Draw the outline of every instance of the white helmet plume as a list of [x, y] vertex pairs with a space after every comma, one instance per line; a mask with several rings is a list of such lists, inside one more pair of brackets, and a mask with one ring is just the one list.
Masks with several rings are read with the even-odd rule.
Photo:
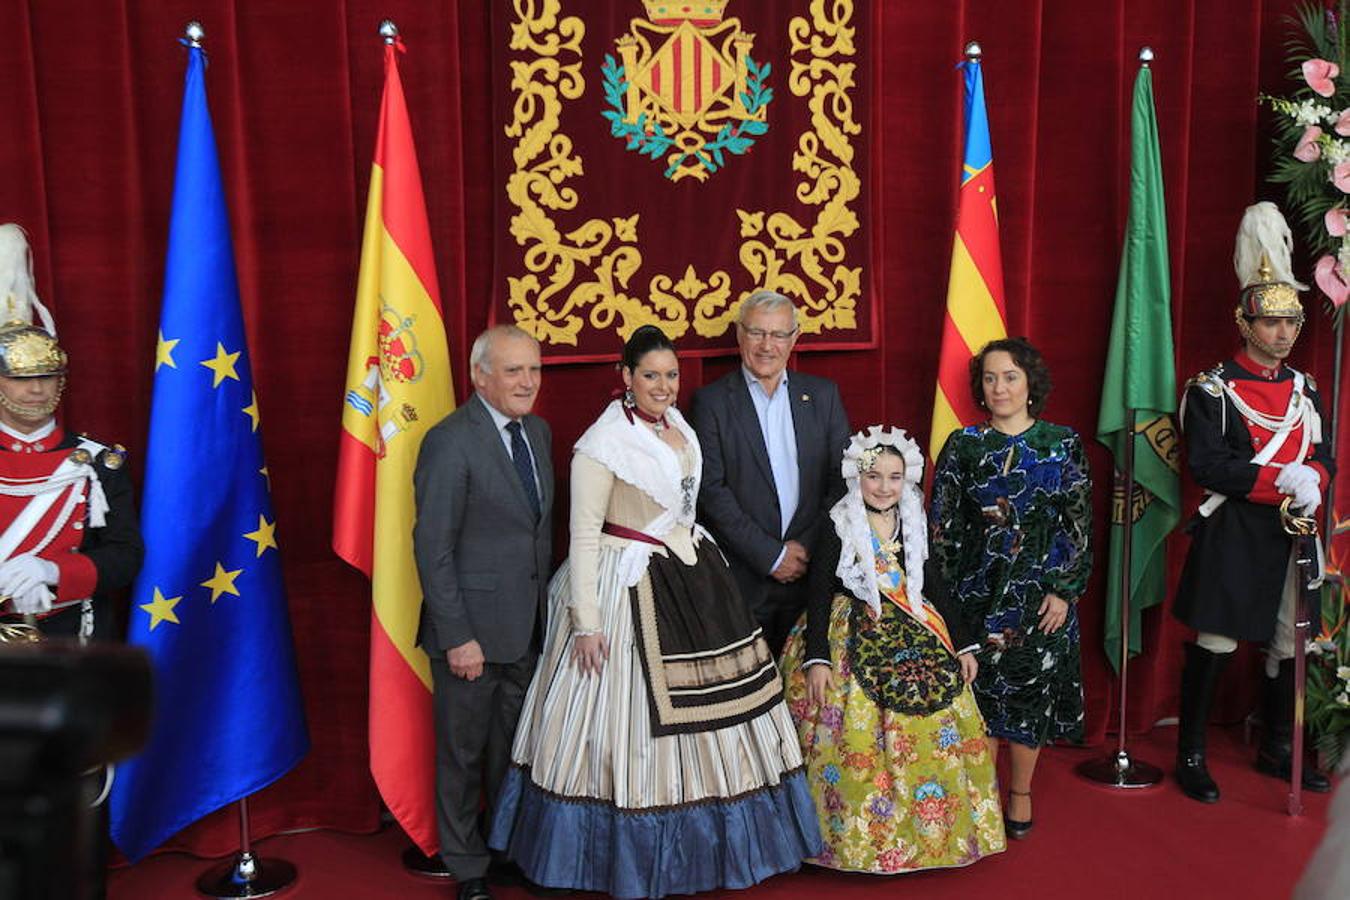
[[34, 286], [32, 256], [25, 232], [21, 226], [13, 223], [0, 224], [0, 318], [5, 323], [18, 322], [31, 325], [35, 311], [49, 335], [56, 336], [56, 329], [51, 314], [38, 298]]
[[[1277, 206], [1273, 202], [1261, 201], [1248, 207], [1241, 221], [1236, 238], [1234, 257], [1235, 270], [1242, 288], [1265, 282], [1283, 282], [1305, 291], [1308, 285], [1300, 283], [1293, 277], [1291, 265], [1292, 237], [1288, 224]], [[1270, 267], [1268, 273], [1261, 273], [1263, 261]]]

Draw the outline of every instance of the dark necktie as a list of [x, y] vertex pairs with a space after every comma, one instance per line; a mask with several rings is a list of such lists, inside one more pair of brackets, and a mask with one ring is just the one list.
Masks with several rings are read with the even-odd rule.
[[523, 435], [520, 422], [512, 421], [505, 425], [511, 437], [511, 451], [514, 465], [536, 519], [541, 516], [541, 503], [529, 450]]

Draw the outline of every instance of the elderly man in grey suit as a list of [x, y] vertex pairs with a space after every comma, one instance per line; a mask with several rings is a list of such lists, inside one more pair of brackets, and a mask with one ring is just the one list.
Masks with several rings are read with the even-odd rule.
[[800, 331], [795, 308], [790, 298], [762, 289], [744, 299], [738, 313], [737, 336], [742, 366], [695, 393], [691, 417], [703, 451], [703, 477], [699, 500], [703, 521], [718, 543], [774, 654], [780, 653], [790, 628], [805, 607], [804, 577], [820, 521], [828, 522], [828, 509], [844, 492], [840, 463], [850, 430], [837, 385], [828, 379], [786, 369]]
[[541, 385], [540, 351], [535, 339], [515, 326], [495, 326], [479, 336], [471, 350], [471, 366], [476, 395], [426, 433], [414, 477], [417, 514], [413, 544], [424, 597], [418, 641], [431, 660], [437, 748], [437, 813], [442, 860], [459, 883], [459, 900], [485, 900], [491, 896], [485, 881], [490, 859], [479, 817], [480, 796], [485, 793], [490, 808], [507, 769], [513, 735], [537, 657], [551, 556], [551, 513], [554, 490], [549, 426], [530, 412]]

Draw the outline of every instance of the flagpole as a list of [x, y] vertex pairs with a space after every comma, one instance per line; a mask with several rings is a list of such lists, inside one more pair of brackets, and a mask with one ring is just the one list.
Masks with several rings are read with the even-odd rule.
[[[454, 877], [438, 854], [428, 856], [415, 844], [406, 848], [401, 857], [404, 869], [411, 874], [437, 881], [446, 881]], [[400, 33], [395, 21], [386, 18], [380, 22], [377, 32], [383, 44], [387, 46], [399, 46]]]
[[203, 895], [220, 900], [233, 900], [237, 898], [261, 898], [270, 896], [290, 886], [296, 880], [297, 872], [293, 864], [281, 859], [256, 857], [251, 850], [247, 797], [238, 801], [240, 824], [240, 850], [230, 861], [218, 865], [203, 873], [196, 882], [196, 888]]
[[[199, 877], [196, 883], [197, 890], [208, 897], [219, 898], [262, 898], [277, 893], [296, 881], [296, 868], [288, 861], [270, 858], [266, 859], [257, 857], [252, 853], [248, 813], [247, 796], [238, 801], [240, 825], [240, 850], [231, 860], [213, 867]], [[190, 48], [203, 51], [204, 29], [198, 21], [191, 21], [185, 28], [183, 43]]]
[[[1127, 748], [1127, 687], [1131, 624], [1130, 607], [1132, 596], [1132, 542], [1134, 523], [1132, 504], [1135, 487], [1135, 458], [1137, 411], [1134, 407], [1126, 407], [1124, 458], [1122, 472], [1124, 483], [1122, 510], [1120, 640], [1118, 687], [1118, 736], [1116, 752], [1103, 758], [1085, 761], [1077, 767], [1078, 773], [1086, 779], [1107, 786], [1121, 789], [1150, 787], [1162, 782], [1163, 774], [1159, 767], [1132, 758]], [[1146, 46], [1139, 51], [1141, 67], [1149, 67], [1154, 57], [1153, 49]]]

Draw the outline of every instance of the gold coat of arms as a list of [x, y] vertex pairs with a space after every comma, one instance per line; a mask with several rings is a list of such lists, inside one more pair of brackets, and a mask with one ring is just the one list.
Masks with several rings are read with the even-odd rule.
[[728, 0], [701, 0], [694, 2], [643, 0], [649, 20], [633, 19], [629, 32], [616, 39], [619, 61], [606, 53], [602, 69], [606, 106], [602, 114], [611, 124], [611, 134], [625, 141], [627, 148], [667, 164], [663, 174], [675, 182], [690, 175], [701, 182], [726, 165], [727, 155], [744, 155], [768, 129], [766, 114], [774, 93], [767, 83], [771, 65], [757, 65], [751, 55], [754, 35], [744, 31], [738, 18], [723, 19]]

